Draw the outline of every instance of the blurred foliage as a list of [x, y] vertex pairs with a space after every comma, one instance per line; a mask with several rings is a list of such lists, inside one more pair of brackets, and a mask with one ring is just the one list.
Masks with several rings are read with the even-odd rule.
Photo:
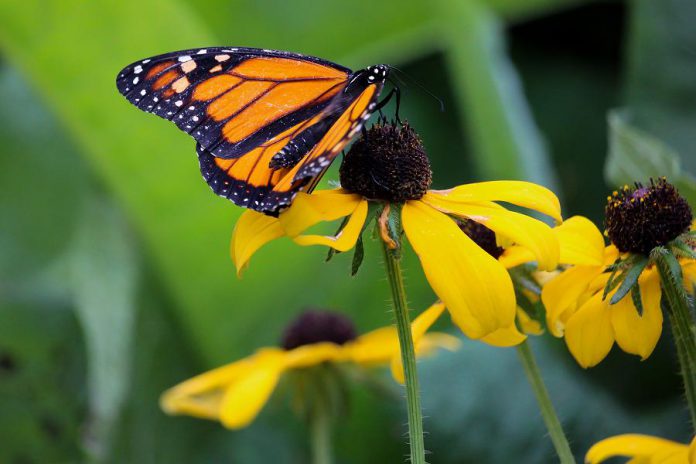
[[[305, 427], [291, 416], [282, 388], [252, 427], [232, 434], [213, 423], [162, 415], [157, 397], [167, 387], [202, 370], [244, 356], [260, 346], [277, 343], [285, 323], [305, 306], [339, 308], [352, 314], [363, 331], [391, 322], [377, 243], [365, 243], [365, 262], [356, 278], [349, 278], [350, 254], [341, 254], [325, 265], [323, 248], [300, 249], [283, 239], [261, 251], [239, 281], [228, 258], [228, 238], [240, 210], [212, 194], [200, 178], [192, 140], [167, 123], [135, 110], [115, 91], [114, 78], [119, 69], [134, 60], [165, 51], [217, 44], [287, 49], [325, 57], [355, 68], [384, 61], [403, 69], [403, 116], [418, 128], [431, 155], [436, 189], [487, 177], [529, 178], [553, 187], [565, 198], [565, 214], [584, 213], [599, 221], [607, 190], [602, 175], [608, 139], [612, 141], [607, 170], [612, 184], [622, 175], [674, 174], [680, 162], [687, 172], [696, 171], [693, 153], [696, 89], [696, 8], [690, 0], [585, 2], [577, 0], [514, 0], [411, 2], [300, 2], [207, 0], [92, 2], [50, 0], [0, 3], [0, 99], [0, 215], [0, 443], [0, 461], [13, 463], [94, 460], [113, 462], [306, 462]], [[531, 392], [512, 352], [468, 342], [462, 352], [421, 363], [429, 445], [435, 462], [554, 462]], [[601, 366], [586, 373], [573, 364], [561, 342], [544, 340], [534, 345], [578, 455], [594, 440], [616, 432], [643, 431], [683, 440], [685, 416], [678, 406], [679, 386], [667, 337], [645, 364], [616, 352]], [[352, 413], [336, 427], [337, 447], [345, 462], [397, 462], [404, 455], [402, 405], [390, 397], [352, 385]], [[414, 255], [407, 252], [404, 263], [412, 306], [419, 311], [434, 300]], [[606, 124], [608, 111], [619, 106], [631, 112], [630, 122], [616, 114], [610, 129]], [[445, 101], [443, 112], [417, 81]], [[323, 184], [337, 177], [335, 165]]]

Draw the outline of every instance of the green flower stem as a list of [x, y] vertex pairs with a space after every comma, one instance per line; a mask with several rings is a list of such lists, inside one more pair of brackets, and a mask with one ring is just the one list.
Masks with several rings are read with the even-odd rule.
[[696, 427], [696, 337], [694, 331], [694, 321], [691, 313], [689, 297], [683, 287], [681, 276], [675, 276], [670, 268], [667, 257], [658, 254], [655, 260], [659, 271], [664, 298], [663, 302], [670, 320], [679, 359], [686, 397], [690, 412], [693, 427]]
[[517, 346], [517, 351], [520, 359], [538, 402], [541, 413], [549, 434], [552, 441], [561, 464], [574, 464], [575, 460], [570, 447], [541, 376], [540, 371], [527, 341], [526, 341]]
[[402, 274], [399, 257], [383, 243], [385, 265], [391, 289], [398, 335], [400, 344], [401, 356], [404, 370], [408, 415], [410, 454], [410, 464], [425, 464], [425, 453], [420, 395], [417, 374], [415, 352]]
[[333, 464], [333, 456], [331, 432], [332, 430], [330, 404], [324, 394], [318, 394], [312, 404], [312, 410], [310, 418], [310, 423], [312, 462], [314, 464]]

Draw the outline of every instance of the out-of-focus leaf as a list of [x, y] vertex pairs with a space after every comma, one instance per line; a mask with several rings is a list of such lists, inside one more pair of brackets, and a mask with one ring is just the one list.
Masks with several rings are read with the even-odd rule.
[[473, 154], [480, 176], [486, 179], [528, 179], [552, 188], [557, 186], [545, 147], [524, 97], [518, 76], [506, 54], [502, 24], [490, 9], [478, 1], [461, 2], [449, 0], [441, 0], [438, 7], [449, 20], [445, 25], [444, 38], [451, 72], [457, 83], [455, 87], [459, 93], [460, 107], [464, 114], [471, 139]]
[[5, 291], [14, 292], [18, 286], [22, 285], [27, 276], [38, 272], [60, 253], [69, 241], [77, 210], [74, 206], [86, 185], [85, 170], [81, 159], [53, 119], [40, 109], [40, 101], [29, 89], [18, 72], [5, 64], [0, 64], [0, 119], [0, 219], [0, 279]]
[[[557, 460], [530, 386], [512, 348], [503, 349], [492, 347], [476, 342], [468, 342], [457, 353], [442, 353], [431, 361], [423, 362], [421, 370], [424, 409], [432, 419], [425, 421], [425, 429], [430, 433], [426, 445], [433, 451], [432, 462], [445, 463], [479, 462], [502, 463], [512, 462], [527, 463], [551, 463]], [[686, 442], [689, 437], [685, 411], [678, 400], [658, 411], [624, 407], [588, 379], [586, 371], [565, 363], [540, 340], [533, 340], [532, 346], [551, 397], [578, 461], [583, 462], [585, 452], [593, 443], [609, 436], [629, 431], [668, 437]]]
[[84, 391], [85, 363], [81, 332], [73, 313], [61, 305], [43, 305], [11, 304], [0, 300], [0, 435], [2, 442], [0, 449], [0, 463], [16, 463], [81, 462], [80, 436], [83, 414], [86, 408]]
[[630, 10], [628, 21], [630, 33], [627, 42], [625, 82], [626, 92], [625, 104], [631, 111], [633, 125], [659, 139], [681, 155], [686, 170], [696, 174], [696, 157], [693, 150], [696, 145], [696, 131], [693, 124], [696, 119], [696, 52], [696, 29], [693, 24], [696, 13], [696, 3], [691, 0], [636, 0], [628, 3]]
[[123, 217], [106, 201], [87, 199], [84, 203], [81, 219], [69, 257], [71, 284], [77, 316], [83, 328], [88, 358], [88, 379], [90, 411], [85, 432], [85, 445], [98, 461], [103, 461], [109, 453], [112, 430], [126, 397], [130, 383], [137, 273], [134, 246]]
[[609, 116], [610, 139], [608, 156], [605, 169], [607, 179], [616, 186], [638, 182], [645, 182], [652, 177], [666, 176], [668, 180], [679, 188], [681, 194], [685, 196], [692, 204], [696, 203], [696, 179], [682, 169], [680, 156], [664, 142], [632, 125], [630, 114], [621, 110], [611, 112]]

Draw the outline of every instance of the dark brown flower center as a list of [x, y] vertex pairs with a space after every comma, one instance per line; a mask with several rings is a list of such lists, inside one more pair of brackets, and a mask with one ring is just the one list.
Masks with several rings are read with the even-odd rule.
[[655, 182], [652, 178], [648, 187], [636, 183], [634, 189], [627, 186], [609, 196], [607, 205], [605, 209], [605, 228], [610, 241], [622, 252], [640, 253], [647, 256], [653, 248], [666, 244], [689, 229], [693, 216], [689, 204], [665, 178], [660, 178]]
[[457, 222], [461, 230], [481, 248], [494, 258], [497, 259], [501, 256], [505, 249], [497, 245], [496, 237], [494, 231], [475, 221], [470, 219], [459, 219]]
[[354, 143], [344, 159], [340, 169], [340, 181], [343, 188], [371, 199], [399, 203], [409, 200], [420, 199], [430, 187], [432, 176], [429, 160], [418, 134], [406, 123], [402, 125], [388, 123], [373, 126], [364, 136]]
[[306, 310], [291, 323], [286, 329], [283, 335], [282, 342], [283, 349], [289, 350], [301, 346], [324, 342], [329, 342], [341, 345], [356, 338], [357, 333], [351, 320], [346, 316], [336, 312], [321, 310]]

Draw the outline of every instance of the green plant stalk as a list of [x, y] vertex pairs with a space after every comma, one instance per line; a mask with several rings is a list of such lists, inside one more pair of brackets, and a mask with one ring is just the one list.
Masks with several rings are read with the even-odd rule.
[[529, 345], [527, 341], [525, 341], [516, 347], [519, 357], [537, 400], [545, 424], [558, 456], [561, 464], [575, 464], [575, 460], [568, 441], [563, 430], [544, 383], [539, 369]]
[[694, 333], [694, 321], [691, 315], [688, 296], [682, 286], [681, 279], [677, 279], [672, 273], [663, 256], [659, 256], [655, 259], [659, 271], [665, 306], [672, 328], [683, 380], [686, 399], [688, 404], [692, 423], [692, 427], [696, 428], [696, 337]]
[[310, 419], [310, 433], [312, 460], [312, 464], [333, 464], [333, 454], [331, 432], [332, 430], [330, 406], [323, 394], [319, 394], [313, 403]]
[[410, 453], [410, 464], [425, 464], [425, 453], [420, 395], [416, 366], [415, 350], [412, 335], [405, 290], [399, 258], [382, 242], [383, 246], [386, 270], [391, 289], [398, 336], [405, 379], [408, 418]]

